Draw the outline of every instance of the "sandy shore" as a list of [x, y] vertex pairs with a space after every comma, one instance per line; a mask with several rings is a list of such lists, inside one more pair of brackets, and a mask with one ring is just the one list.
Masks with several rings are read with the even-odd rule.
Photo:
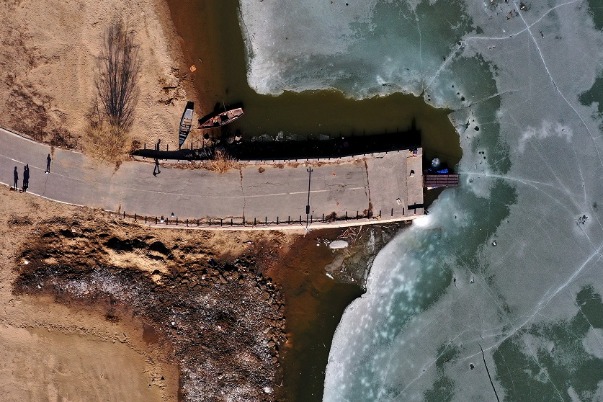
[[3, 187], [0, 191], [0, 304], [0, 357], [7, 363], [0, 369], [7, 400], [38, 400], [59, 397], [75, 400], [200, 400], [223, 400], [275, 400], [282, 384], [279, 351], [285, 342], [284, 298], [278, 286], [263, 274], [280, 261], [298, 236], [266, 232], [248, 232], [232, 233], [151, 229], [122, 222], [109, 214], [47, 201], [31, 195], [10, 191]]
[[186, 100], [198, 101], [189, 68], [185, 63], [180, 40], [171, 21], [169, 9], [164, 0], [140, 0], [135, 2], [112, 0], [46, 0], [41, 2], [32, 0], [9, 0], [0, 2], [0, 65], [4, 73], [0, 78], [0, 126], [15, 130], [51, 144], [83, 148], [86, 144], [85, 132], [89, 121], [87, 117], [95, 95], [94, 81], [97, 58], [100, 53], [103, 33], [114, 18], [121, 17], [136, 34], [142, 60], [142, 67], [139, 83], [140, 94], [135, 113], [135, 120], [127, 143], [134, 141], [151, 144], [161, 137], [162, 143], [176, 148], [179, 122]]
[[0, 368], [2, 399], [8, 401], [61, 400], [120, 400], [173, 401], [177, 399], [179, 377], [177, 365], [168, 363], [163, 352], [149, 347], [144, 340], [142, 323], [131, 320], [110, 321], [93, 309], [75, 309], [56, 303], [49, 297], [18, 296], [13, 293], [13, 285], [18, 276], [16, 261], [20, 250], [36, 236], [36, 226], [42, 220], [76, 212], [74, 208], [25, 195], [24, 197], [2, 187], [0, 192], [0, 298], [0, 358], [3, 363]]

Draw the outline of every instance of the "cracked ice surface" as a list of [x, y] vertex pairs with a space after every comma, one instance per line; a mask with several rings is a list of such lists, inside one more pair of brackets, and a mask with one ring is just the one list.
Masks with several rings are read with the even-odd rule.
[[314, 0], [299, 2], [242, 0], [241, 21], [250, 54], [248, 80], [257, 91], [265, 93], [332, 87], [356, 98], [398, 91], [422, 94], [427, 102], [452, 109], [451, 120], [459, 132], [463, 154], [459, 167], [463, 185], [444, 192], [429, 215], [398, 236], [374, 260], [365, 295], [346, 310], [335, 336], [326, 370], [325, 401], [410, 400], [493, 400], [497, 396], [511, 400], [603, 400], [603, 215], [603, 141], [603, 10], [598, 0], [566, 1], [397, 1], [329, 2]]

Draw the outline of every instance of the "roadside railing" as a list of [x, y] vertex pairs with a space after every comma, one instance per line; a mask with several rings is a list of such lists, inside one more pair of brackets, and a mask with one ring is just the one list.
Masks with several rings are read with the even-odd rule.
[[236, 217], [216, 218], [209, 217], [197, 218], [181, 218], [177, 216], [154, 216], [133, 214], [124, 212], [109, 212], [118, 218], [140, 224], [152, 226], [170, 226], [180, 228], [249, 229], [272, 228], [306, 228], [320, 226], [329, 226], [338, 227], [397, 221], [412, 220], [423, 213], [416, 214], [418, 208], [413, 210], [413, 214], [397, 213], [393, 209], [384, 215], [380, 210], [376, 215], [369, 211], [361, 211], [347, 212], [342, 215], [329, 214], [315, 215], [313, 214], [271, 218], [267, 217], [261, 218]]

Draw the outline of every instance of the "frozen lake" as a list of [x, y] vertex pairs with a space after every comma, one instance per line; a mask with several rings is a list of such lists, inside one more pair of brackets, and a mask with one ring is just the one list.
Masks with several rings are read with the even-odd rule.
[[463, 157], [458, 166], [464, 182], [459, 188], [445, 191], [431, 208], [431, 214], [400, 235], [379, 254], [372, 267], [366, 294], [348, 307], [337, 330], [330, 353], [324, 396], [325, 401], [492, 400], [603, 400], [603, 263], [602, 186], [599, 172], [603, 167], [601, 132], [603, 109], [603, 10], [599, 0], [529, 2], [489, 0], [323, 2], [318, 0], [299, 2], [242, 0], [240, 19], [248, 55], [247, 81], [254, 90], [263, 94], [334, 88], [355, 99], [402, 92], [420, 95], [430, 104], [452, 110], [449, 116], [460, 137]]

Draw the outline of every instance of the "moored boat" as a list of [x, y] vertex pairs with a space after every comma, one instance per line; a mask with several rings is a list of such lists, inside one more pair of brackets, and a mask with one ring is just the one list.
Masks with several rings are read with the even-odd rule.
[[179, 131], [179, 149], [183, 145], [190, 131], [192, 126], [194, 107], [194, 102], [188, 100], [180, 122]]
[[211, 128], [220, 127], [230, 123], [241, 117], [244, 113], [243, 108], [240, 107], [236, 108], [230, 109], [210, 117], [204, 120], [200, 120], [199, 128]]

